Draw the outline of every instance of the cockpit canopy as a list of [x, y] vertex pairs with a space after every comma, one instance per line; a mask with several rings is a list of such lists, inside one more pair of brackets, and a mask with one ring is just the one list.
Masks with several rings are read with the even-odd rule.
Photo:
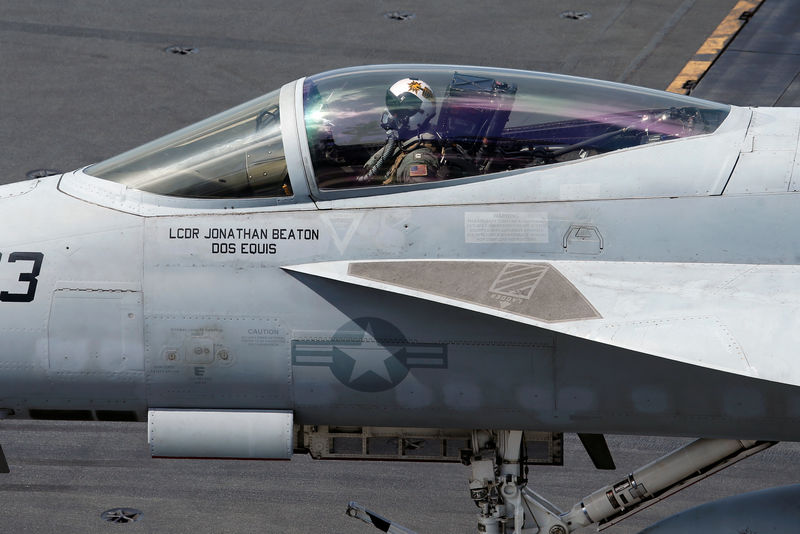
[[284, 154], [280, 122], [281, 118], [279, 101], [280, 91], [276, 90], [263, 96], [115, 157], [89, 167], [86, 172], [91, 175], [120, 183], [132, 188], [161, 195], [196, 198], [244, 198], [292, 195]]
[[[376, 185], [415, 183], [481, 175], [581, 159], [624, 148], [714, 132], [730, 111], [728, 106], [664, 92], [594, 80], [512, 70], [465, 67], [425, 66], [403, 67], [389, 66], [335, 71], [308, 77], [304, 83], [305, 126], [317, 185], [320, 190]], [[409, 93], [422, 95], [422, 87], [436, 103], [436, 113], [425, 129], [410, 137], [391, 125], [391, 120], [403, 121], [389, 87], [396, 93], [397, 80], [407, 81]], [[423, 113], [410, 106], [403, 114]]]
[[[296, 126], [306, 137], [311, 166], [305, 173], [313, 177], [311, 191], [398, 185], [465, 178], [578, 160], [621, 149], [714, 132], [729, 113], [728, 106], [669, 93], [606, 82], [547, 74], [490, 68], [412, 65], [363, 67], [327, 72], [304, 79], [302, 90], [303, 123]], [[281, 91], [276, 91], [88, 168], [86, 173], [157, 195], [194, 198], [267, 198], [293, 195], [284, 154], [282, 120], [295, 121], [296, 109], [281, 109]]]

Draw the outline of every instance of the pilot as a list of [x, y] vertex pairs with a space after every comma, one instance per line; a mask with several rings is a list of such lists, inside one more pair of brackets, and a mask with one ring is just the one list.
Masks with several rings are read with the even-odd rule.
[[385, 185], [393, 183], [418, 183], [444, 179], [442, 164], [444, 160], [440, 142], [431, 123], [436, 113], [436, 98], [429, 84], [422, 80], [414, 78], [404, 78], [391, 85], [386, 92], [386, 108], [379, 123], [388, 135], [385, 146], [371, 157], [365, 165], [365, 172], [356, 179], [360, 183], [381, 183]]

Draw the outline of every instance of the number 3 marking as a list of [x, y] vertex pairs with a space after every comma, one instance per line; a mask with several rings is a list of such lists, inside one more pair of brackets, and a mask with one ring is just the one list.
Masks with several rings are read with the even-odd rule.
[[43, 259], [43, 253], [37, 252], [14, 252], [9, 255], [8, 263], [13, 263], [19, 261], [33, 261], [32, 271], [20, 273], [18, 280], [20, 282], [28, 282], [28, 288], [27, 293], [10, 293], [6, 291], [0, 292], [0, 302], [29, 302], [33, 301], [38, 281], [37, 277], [40, 273], [41, 266]]

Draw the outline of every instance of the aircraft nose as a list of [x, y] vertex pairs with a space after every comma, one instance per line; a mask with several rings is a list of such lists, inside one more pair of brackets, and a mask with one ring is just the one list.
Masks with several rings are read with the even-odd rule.
[[[38, 186], [40, 180], [27, 180], [4, 185], [0, 185], [0, 202], [9, 199], [23, 195], [32, 191]], [[0, 236], [6, 237], [7, 227], [4, 227], [0, 232]]]
[[118, 410], [118, 405], [124, 401], [129, 411], [143, 408], [143, 367], [142, 258], [144, 222], [141, 218], [77, 199], [58, 190], [59, 176], [53, 176], [0, 186], [0, 370], [0, 409], [8, 408], [23, 413], [80, 410], [84, 419], [86, 410]]

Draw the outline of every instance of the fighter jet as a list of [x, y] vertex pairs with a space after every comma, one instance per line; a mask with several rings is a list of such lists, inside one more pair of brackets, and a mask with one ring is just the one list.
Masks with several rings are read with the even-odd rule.
[[[564, 534], [591, 524], [607, 525], [780, 440], [800, 440], [800, 365], [796, 364], [800, 303], [799, 110], [736, 107], [648, 89], [560, 75], [467, 66], [390, 65], [341, 69], [293, 81], [268, 94], [113, 158], [68, 173], [0, 186], [0, 408], [4, 416], [20, 418], [148, 421], [148, 439], [153, 457], [288, 458], [297, 451], [324, 458], [462, 461], [469, 466], [470, 494], [478, 507], [478, 532]], [[562, 432], [578, 433], [598, 468], [614, 468], [603, 433], [696, 437], [700, 439], [580, 500], [563, 512], [535, 493], [535, 464], [560, 464]], [[404, 531], [354, 503], [350, 512], [388, 532]]]

